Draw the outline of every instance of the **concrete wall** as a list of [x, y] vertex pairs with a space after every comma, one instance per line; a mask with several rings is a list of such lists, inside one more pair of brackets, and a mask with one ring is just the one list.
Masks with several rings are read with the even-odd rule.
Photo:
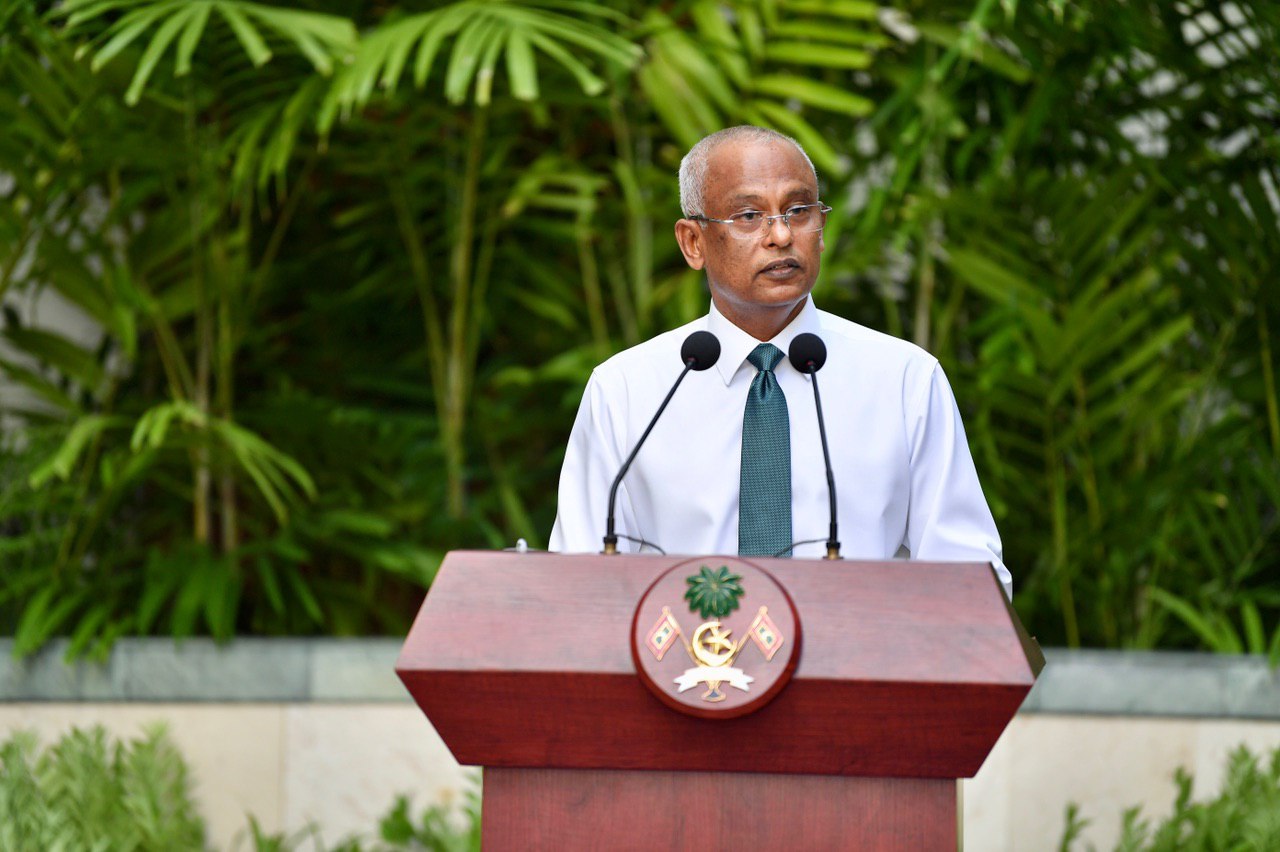
[[[50, 288], [32, 289], [14, 286], [0, 302], [16, 311], [25, 326], [50, 331], [64, 336], [79, 345], [89, 349], [95, 348], [101, 341], [103, 334], [101, 326], [72, 303]], [[9, 377], [4, 369], [0, 369], [0, 398], [8, 410], [49, 412], [52, 406]], [[39, 364], [0, 337], [0, 357], [11, 360], [28, 369], [38, 369]], [[16, 425], [14, 416], [0, 409], [0, 434]], [[14, 276], [16, 281], [22, 282], [28, 262], [24, 260], [19, 262]], [[5, 319], [0, 314], [0, 330], [4, 327]]]
[[[192, 767], [198, 798], [217, 848], [248, 848], [244, 835], [251, 812], [268, 831], [296, 830], [315, 822], [330, 842], [352, 833], [370, 834], [397, 793], [409, 793], [417, 804], [454, 800], [475, 784], [476, 772], [458, 766], [430, 726], [408, 699], [391, 670], [400, 644], [393, 640], [242, 640], [220, 649], [205, 641], [132, 640], [120, 643], [106, 665], [63, 665], [59, 646], [26, 663], [15, 663], [3, 641], [0, 650], [0, 737], [17, 728], [33, 729], [47, 742], [74, 726], [101, 724], [118, 735], [133, 736], [149, 723], [163, 720]], [[1280, 676], [1258, 658], [1164, 653], [1050, 652], [1045, 673], [975, 779], [965, 782], [966, 847], [971, 850], [1056, 850], [1067, 802], [1075, 801], [1093, 822], [1084, 837], [1102, 849], [1111, 848], [1124, 809], [1138, 803], [1154, 818], [1172, 810], [1174, 769], [1181, 765], [1196, 774], [1196, 795], [1208, 795], [1219, 787], [1227, 751], [1243, 742], [1258, 751], [1280, 745]]]

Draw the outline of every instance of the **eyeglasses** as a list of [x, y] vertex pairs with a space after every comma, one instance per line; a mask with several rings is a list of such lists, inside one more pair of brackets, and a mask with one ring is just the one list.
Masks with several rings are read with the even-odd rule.
[[733, 236], [744, 239], [756, 236], [765, 228], [771, 228], [774, 221], [781, 219], [792, 233], [802, 233], [820, 231], [825, 227], [826, 214], [834, 208], [818, 203], [792, 207], [780, 215], [769, 216], [759, 211], [749, 210], [735, 214], [726, 219], [720, 219], [699, 214], [687, 218], [697, 221], [722, 223], [729, 226], [729, 231]]

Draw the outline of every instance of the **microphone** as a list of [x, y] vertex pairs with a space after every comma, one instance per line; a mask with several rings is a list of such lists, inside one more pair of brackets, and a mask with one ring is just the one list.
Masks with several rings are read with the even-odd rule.
[[709, 331], [701, 330], [691, 333], [682, 344], [680, 356], [685, 366], [613, 481], [609, 494], [606, 533], [603, 538], [604, 554], [616, 554], [618, 537], [615, 532], [615, 506], [617, 490], [634, 459], [683, 380], [690, 371], [702, 371], [714, 366], [720, 355], [721, 347], [717, 338]]
[[839, 549], [840, 545], [837, 536], [837, 509], [834, 476], [830, 458], [816, 374], [826, 364], [827, 352], [824, 342], [816, 335], [811, 333], [801, 333], [794, 338], [789, 347], [788, 357], [794, 367], [801, 372], [811, 376], [812, 381], [829, 493], [830, 511], [829, 537], [826, 543], [827, 551], [825, 559], [840, 559]]

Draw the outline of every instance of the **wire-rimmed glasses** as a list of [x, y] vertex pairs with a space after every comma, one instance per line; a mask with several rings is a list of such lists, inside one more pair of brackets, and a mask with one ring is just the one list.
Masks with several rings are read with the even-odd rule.
[[695, 221], [714, 222], [727, 225], [730, 233], [739, 238], [748, 238], [758, 235], [762, 229], [771, 228], [774, 221], [782, 220], [792, 233], [805, 233], [823, 230], [827, 215], [834, 208], [818, 203], [795, 206], [778, 215], [769, 216], [759, 211], [749, 210], [734, 214], [725, 220], [698, 214], [687, 217]]

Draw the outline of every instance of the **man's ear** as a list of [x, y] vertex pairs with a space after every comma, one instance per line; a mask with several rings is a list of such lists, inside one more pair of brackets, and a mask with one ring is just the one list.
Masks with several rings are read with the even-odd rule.
[[687, 264], [694, 270], [701, 270], [705, 267], [704, 240], [704, 232], [699, 222], [688, 219], [680, 219], [675, 224], [675, 237]]

